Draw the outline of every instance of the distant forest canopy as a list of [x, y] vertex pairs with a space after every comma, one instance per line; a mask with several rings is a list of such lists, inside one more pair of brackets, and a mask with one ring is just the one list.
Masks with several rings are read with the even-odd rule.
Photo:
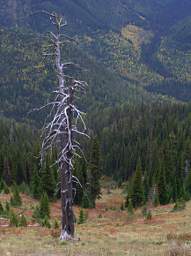
[[[161, 170], [163, 174], [169, 194], [173, 194], [179, 189], [184, 189], [185, 182], [191, 173], [191, 105], [165, 104], [152, 104], [135, 106], [123, 104], [119, 107], [113, 108], [107, 108], [102, 111], [98, 108], [97, 113], [92, 116], [90, 112], [88, 116], [89, 125], [98, 139], [100, 147], [100, 168], [103, 174], [111, 177], [120, 183], [131, 179], [135, 171], [138, 161], [140, 161], [142, 174], [146, 183], [145, 184], [147, 190], [158, 183]], [[19, 124], [13, 121], [2, 119], [0, 127], [0, 176], [9, 184], [15, 183], [20, 184], [25, 183], [29, 185], [35, 172], [40, 169], [39, 160], [39, 132], [23, 124]], [[85, 145], [85, 154], [89, 156], [89, 147], [87, 143]], [[56, 172], [49, 167], [53, 176], [56, 177]], [[80, 175], [76, 169], [76, 175]]]

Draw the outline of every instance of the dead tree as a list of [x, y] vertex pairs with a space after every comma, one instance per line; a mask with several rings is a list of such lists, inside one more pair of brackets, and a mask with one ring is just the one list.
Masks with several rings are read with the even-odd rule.
[[62, 213], [61, 222], [61, 233], [60, 240], [69, 240], [74, 238], [74, 225], [73, 202], [73, 195], [74, 193], [72, 184], [75, 182], [79, 183], [78, 179], [72, 175], [73, 165], [73, 158], [76, 156], [80, 157], [82, 152], [80, 144], [77, 140], [79, 135], [87, 136], [86, 131], [86, 126], [83, 118], [84, 114], [78, 108], [75, 104], [76, 98], [76, 94], [83, 92], [87, 85], [86, 82], [77, 80], [73, 77], [66, 74], [65, 70], [69, 67], [75, 68], [76, 65], [72, 63], [63, 63], [61, 53], [63, 35], [61, 33], [62, 28], [67, 25], [62, 17], [54, 13], [48, 14], [52, 23], [56, 28], [56, 33], [51, 32], [51, 46], [53, 46], [54, 51], [50, 53], [46, 52], [45, 56], [55, 56], [55, 69], [58, 80], [58, 88], [54, 91], [55, 95], [55, 100], [42, 107], [51, 106], [51, 110], [43, 129], [43, 140], [41, 152], [41, 160], [43, 161], [46, 152], [56, 147], [58, 151], [58, 158], [56, 162], [59, 168], [60, 175], [61, 195], [61, 209]]

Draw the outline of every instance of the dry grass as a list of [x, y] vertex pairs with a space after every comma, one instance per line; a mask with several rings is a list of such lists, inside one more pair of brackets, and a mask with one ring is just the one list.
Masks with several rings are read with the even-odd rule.
[[[126, 211], [120, 211], [120, 207], [123, 200], [120, 190], [112, 190], [109, 195], [105, 189], [102, 199], [98, 201], [96, 209], [88, 210], [88, 221], [82, 225], [76, 225], [76, 234], [81, 240], [78, 242], [61, 243], [58, 238], [59, 231], [46, 229], [39, 227], [17, 228], [10, 228], [0, 227], [0, 255], [19, 256], [37, 256], [58, 256], [62, 255], [71, 256], [158, 256], [171, 256], [190, 255], [191, 231], [191, 205], [190, 201], [184, 211], [172, 213], [173, 205], [163, 206], [152, 209], [152, 220], [145, 223], [143, 216], [142, 218], [141, 210], [137, 210], [133, 218], [129, 218]], [[28, 197], [23, 194], [23, 199], [24, 203], [21, 209], [17, 209], [17, 212], [24, 210], [30, 221], [31, 209], [37, 202]], [[52, 204], [51, 210], [53, 219], [59, 218], [60, 212], [60, 207], [59, 202]], [[79, 208], [75, 208], [76, 216], [79, 216]], [[8, 199], [0, 195], [0, 200], [4, 201]]]

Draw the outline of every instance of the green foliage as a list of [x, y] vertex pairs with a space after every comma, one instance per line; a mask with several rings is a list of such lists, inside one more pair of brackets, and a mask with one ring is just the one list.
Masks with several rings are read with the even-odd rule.
[[3, 191], [5, 194], [9, 194], [10, 192], [9, 188], [5, 182], [3, 182]]
[[88, 196], [91, 203], [90, 204], [90, 208], [92, 205], [93, 209], [95, 207], [95, 203], [97, 198], [100, 198], [101, 194], [101, 188], [100, 181], [101, 177], [100, 160], [100, 147], [97, 139], [95, 137], [92, 141], [90, 156], [90, 159], [88, 169], [88, 181], [89, 185], [88, 190]]
[[80, 209], [79, 220], [78, 219], [78, 224], [82, 224], [85, 223], [86, 220], [85, 215], [83, 209]]
[[22, 214], [19, 219], [19, 221], [18, 225], [21, 227], [27, 227], [27, 222], [26, 217]]
[[5, 208], [6, 214], [8, 215], [10, 211], [10, 205], [8, 201], [6, 201]]
[[42, 219], [46, 219], [44, 218], [47, 217], [49, 218], [50, 216], [50, 212], [49, 199], [46, 193], [44, 193], [41, 197], [39, 206], [36, 207], [34, 213], [34, 215], [33, 216], [38, 219], [38, 218]]
[[93, 208], [92, 203], [88, 194], [89, 193], [84, 193], [83, 196], [82, 200], [81, 207], [86, 209], [89, 208]]
[[167, 186], [166, 182], [165, 171], [163, 167], [162, 166], [159, 174], [158, 188], [159, 194], [159, 201], [161, 205], [164, 205], [168, 203], [169, 201], [169, 195]]
[[12, 191], [12, 197], [11, 195], [10, 202], [11, 206], [18, 207], [22, 205], [22, 202], [19, 192], [18, 188], [15, 184]]
[[[46, 161], [46, 162], [42, 168], [41, 167], [40, 174], [41, 178], [40, 182], [40, 186], [39, 190], [41, 190], [47, 194], [49, 198], [53, 199], [54, 198], [55, 188], [55, 182], [53, 174], [53, 170], [54, 169], [50, 168], [51, 163], [49, 158], [47, 156]], [[36, 187], [36, 194], [38, 193], [38, 187]], [[37, 179], [36, 182], [36, 183], [38, 183]], [[35, 178], [38, 179], [38, 177]], [[36, 184], [36, 185], [37, 186], [38, 184]], [[38, 175], [37, 173], [36, 175]]]
[[41, 223], [42, 227], [51, 228], [51, 226], [48, 216], [46, 215], [41, 221]]
[[14, 227], [18, 227], [19, 225], [19, 221], [17, 216], [12, 210], [10, 213], [10, 226]]
[[1, 217], [4, 213], [4, 209], [2, 203], [0, 201], [0, 215]]
[[154, 207], [156, 207], [160, 204], [159, 199], [158, 193], [155, 193], [153, 197], [153, 203]]
[[137, 164], [136, 170], [132, 181], [132, 187], [131, 196], [133, 207], [136, 207], [134, 208], [141, 206], [143, 203], [144, 198], [143, 193], [142, 173], [141, 168], [142, 168], [141, 165], [140, 159]]

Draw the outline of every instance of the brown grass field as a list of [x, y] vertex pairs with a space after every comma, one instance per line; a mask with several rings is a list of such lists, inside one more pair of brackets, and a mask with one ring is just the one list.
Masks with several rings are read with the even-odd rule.
[[[109, 194], [103, 191], [103, 196], [97, 203], [96, 209], [89, 210], [85, 213], [89, 216], [85, 224], [76, 225], [76, 235], [79, 241], [67, 242], [59, 242], [59, 230], [48, 229], [37, 226], [31, 219], [32, 210], [37, 202], [26, 195], [22, 195], [23, 207], [14, 210], [18, 213], [23, 212], [27, 216], [28, 224], [28, 228], [18, 228], [8, 227], [8, 220], [0, 219], [0, 255], [3, 256], [68, 256], [129, 256], [170, 256], [191, 255], [191, 202], [188, 202], [185, 210], [178, 212], [171, 212], [173, 205], [161, 206], [151, 209], [153, 218], [149, 221], [145, 221], [140, 209], [136, 211], [133, 217], [128, 217], [127, 211], [121, 211], [120, 208], [123, 198], [120, 190], [114, 190]], [[59, 219], [60, 211], [59, 201], [51, 204], [51, 211], [52, 219]], [[9, 200], [9, 195], [0, 195], [0, 201]], [[79, 216], [79, 208], [75, 208], [75, 212], [77, 217]]]

